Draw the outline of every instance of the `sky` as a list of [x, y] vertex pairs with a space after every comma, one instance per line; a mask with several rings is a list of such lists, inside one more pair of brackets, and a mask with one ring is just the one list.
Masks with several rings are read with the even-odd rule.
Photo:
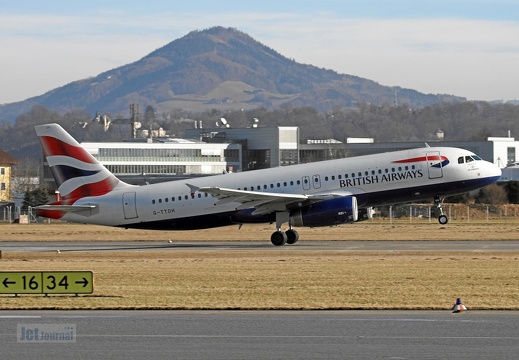
[[156, 0], [139, 1], [105, 0], [74, 1], [64, 0], [0, 0], [0, 104], [21, 101], [75, 81], [88, 78], [135, 61], [194, 30], [202, 30], [215, 26], [232, 27], [246, 33], [256, 40], [295, 61], [369, 79], [386, 86], [398, 86], [432, 94], [448, 94], [465, 97], [469, 100], [519, 100], [519, 0], [285, 0], [252, 2], [240, 0], [205, 1], [189, 0], [178, 1]]

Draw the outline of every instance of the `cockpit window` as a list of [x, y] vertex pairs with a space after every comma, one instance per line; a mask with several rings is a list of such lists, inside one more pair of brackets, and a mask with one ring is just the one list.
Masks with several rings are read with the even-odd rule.
[[475, 155], [468, 156], [468, 155], [463, 157], [463, 156], [458, 158], [458, 162], [459, 164], [468, 163], [474, 161], [482, 160], [479, 156]]

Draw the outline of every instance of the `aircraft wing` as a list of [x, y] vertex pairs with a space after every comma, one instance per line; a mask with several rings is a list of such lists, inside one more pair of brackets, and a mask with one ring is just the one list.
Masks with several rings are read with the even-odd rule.
[[189, 184], [185, 184], [190, 188], [192, 193], [199, 192], [207, 193], [215, 197], [220, 200], [214, 205], [223, 205], [231, 203], [238, 203], [237, 210], [241, 210], [249, 208], [256, 208], [252, 215], [259, 215], [282, 211], [286, 211], [291, 208], [300, 207], [302, 204], [307, 205], [312, 203], [334, 198], [351, 195], [350, 193], [332, 193], [310, 194], [301, 194], [279, 193], [240, 190], [217, 187], [199, 187]]

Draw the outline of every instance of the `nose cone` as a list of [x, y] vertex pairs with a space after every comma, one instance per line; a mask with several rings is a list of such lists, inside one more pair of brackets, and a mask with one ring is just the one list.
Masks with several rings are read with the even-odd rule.
[[492, 182], [494, 182], [498, 180], [502, 175], [502, 172], [500, 168], [496, 165], [492, 163], [488, 162], [488, 166], [485, 167], [485, 172], [484, 176], [490, 178], [488, 179], [492, 179]]

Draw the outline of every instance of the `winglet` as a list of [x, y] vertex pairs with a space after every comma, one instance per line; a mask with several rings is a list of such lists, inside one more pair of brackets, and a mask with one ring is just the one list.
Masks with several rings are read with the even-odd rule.
[[186, 184], [190, 189], [192, 197], [200, 188], [201, 187], [198, 187], [194, 185], [187, 183]]

